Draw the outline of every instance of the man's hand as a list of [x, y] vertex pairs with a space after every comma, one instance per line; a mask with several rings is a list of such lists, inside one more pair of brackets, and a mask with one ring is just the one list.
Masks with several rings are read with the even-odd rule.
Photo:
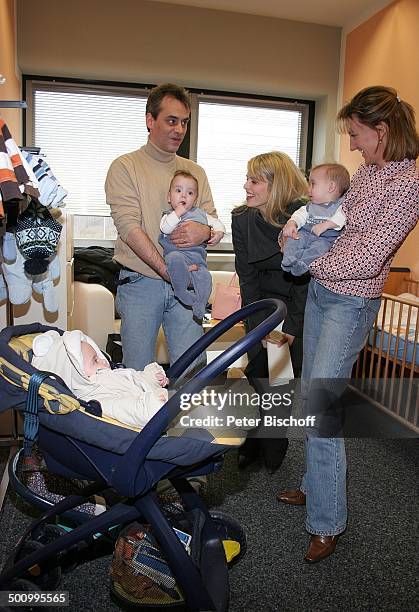
[[166, 281], [171, 282], [168, 274], [166, 265], [163, 258], [157, 250], [153, 242], [149, 238], [147, 234], [138, 225], [130, 231], [126, 240], [126, 244], [133, 250], [137, 257], [146, 263]]
[[211, 246], [218, 244], [220, 242], [224, 235], [224, 232], [220, 231], [216, 231], [212, 230], [211, 233], [211, 237], [207, 244]]
[[[198, 264], [192, 264], [188, 266], [188, 272], [192, 272], [200, 270]], [[161, 275], [164, 280], [170, 284], [172, 284], [171, 281], [170, 277], [166, 271], [166, 275]], [[188, 289], [193, 289], [193, 287], [192, 280], [190, 280], [188, 287]]]
[[168, 273], [167, 267], [165, 264], [164, 266], [160, 272], [159, 272], [161, 277], [167, 282], [171, 283], [170, 277]]
[[170, 239], [174, 245], [180, 248], [187, 248], [201, 244], [209, 239], [211, 230], [209, 226], [190, 220], [180, 224], [178, 226], [170, 235]]

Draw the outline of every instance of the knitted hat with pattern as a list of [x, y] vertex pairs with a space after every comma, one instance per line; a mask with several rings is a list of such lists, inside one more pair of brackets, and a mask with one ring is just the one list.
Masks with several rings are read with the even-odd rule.
[[37, 200], [32, 198], [27, 208], [18, 218], [16, 229], [16, 241], [19, 249], [26, 260], [24, 266], [26, 273], [32, 275], [36, 275], [44, 273], [47, 269], [50, 257], [56, 253], [62, 227], [51, 215], [48, 209]]

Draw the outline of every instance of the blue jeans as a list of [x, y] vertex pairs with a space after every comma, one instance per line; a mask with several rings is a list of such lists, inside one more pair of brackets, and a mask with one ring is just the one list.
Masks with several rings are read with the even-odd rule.
[[[139, 370], [143, 370], [146, 365], [155, 361], [156, 342], [159, 329], [162, 324], [167, 342], [170, 362], [171, 365], [193, 344], [203, 335], [203, 326], [192, 318], [192, 310], [183, 306], [175, 297], [171, 285], [162, 279], [154, 279], [135, 272], [121, 270], [119, 276], [120, 280], [129, 277], [131, 282], [118, 286], [116, 300], [116, 307], [121, 317], [121, 336], [123, 351], [123, 361], [125, 366]], [[205, 354], [191, 365], [189, 369], [207, 363]]]
[[[306, 308], [303, 339], [304, 351], [302, 377], [305, 415], [318, 414], [318, 390], [323, 384], [326, 397], [332, 387], [336, 398], [344, 389], [346, 381], [350, 378], [353, 365], [365, 342], [380, 307], [380, 298], [375, 299], [337, 294], [327, 289], [312, 279], [309, 286]], [[346, 481], [346, 457], [344, 439], [338, 435], [331, 437], [323, 437], [316, 435], [317, 431], [307, 429], [306, 442], [306, 471], [300, 487], [306, 494], [306, 507], [307, 513], [306, 528], [309, 533], [323, 535], [336, 535], [345, 531], [347, 518]], [[334, 381], [330, 379], [345, 379]]]
[[292, 239], [286, 241], [283, 257], [281, 265], [282, 269], [291, 273], [295, 276], [301, 276], [309, 270], [309, 266], [313, 261], [329, 251], [334, 242], [339, 235], [339, 232], [335, 230], [328, 230], [320, 236], [316, 236], [311, 230], [313, 226], [304, 225], [298, 232], [298, 240]]

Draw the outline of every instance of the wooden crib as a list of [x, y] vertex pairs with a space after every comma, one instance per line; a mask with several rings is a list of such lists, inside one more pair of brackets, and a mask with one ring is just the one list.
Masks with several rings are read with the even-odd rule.
[[401, 422], [419, 434], [418, 409], [419, 337], [418, 313], [419, 309], [419, 280], [415, 280], [408, 269], [393, 269], [385, 286], [380, 310], [372, 329], [354, 367], [353, 373], [352, 388], [375, 405]]

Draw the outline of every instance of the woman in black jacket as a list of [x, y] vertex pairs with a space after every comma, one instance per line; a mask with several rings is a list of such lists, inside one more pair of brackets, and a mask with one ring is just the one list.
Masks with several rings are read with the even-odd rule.
[[[282, 331], [289, 346], [295, 377], [300, 376], [302, 361], [302, 340], [304, 312], [309, 276], [295, 277], [281, 269], [282, 254], [278, 245], [278, 235], [290, 216], [305, 203], [300, 199], [307, 195], [307, 183], [302, 173], [285, 153], [271, 152], [256, 156], [248, 162], [247, 178], [244, 188], [246, 192], [246, 204], [232, 211], [232, 235], [236, 269], [239, 279], [243, 306], [267, 297], [279, 298], [286, 304], [287, 312]], [[239, 467], [244, 468], [257, 458], [262, 451], [268, 472], [272, 473], [281, 465], [289, 443], [286, 438], [266, 438], [266, 429], [261, 437], [249, 437], [239, 451]], [[249, 362], [245, 372], [250, 383], [260, 395], [268, 390], [262, 381], [269, 377], [266, 347], [260, 342], [248, 352]], [[248, 318], [245, 325], [250, 331], [266, 318], [267, 313], [262, 311]]]

